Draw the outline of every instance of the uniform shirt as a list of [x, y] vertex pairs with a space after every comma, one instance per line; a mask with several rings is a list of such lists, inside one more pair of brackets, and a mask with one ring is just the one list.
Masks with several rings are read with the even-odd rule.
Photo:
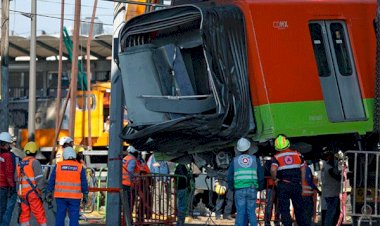
[[[264, 189], [264, 171], [259, 159], [256, 156], [257, 170], [258, 188], [256, 189], [260, 191]], [[228, 188], [230, 189], [234, 189], [234, 161], [232, 161], [228, 169], [227, 182], [228, 180]]]
[[15, 182], [14, 178], [15, 174], [15, 167], [14, 165], [12, 156], [10, 152], [6, 152], [4, 153], [0, 153], [0, 187], [15, 187]]
[[[294, 150], [288, 149], [283, 151], [282, 151], [275, 155], [272, 162], [272, 167], [276, 167], [277, 169], [277, 178], [280, 180], [296, 183], [301, 183], [301, 167], [304, 167], [304, 160], [301, 154]], [[284, 157], [288, 152], [289, 154], [285, 158], [284, 163], [285, 161], [284, 165], [281, 165], [277, 158]], [[295, 153], [298, 153], [295, 155], [291, 155]], [[290, 166], [292, 167], [287, 167]]]
[[171, 173], [170, 172], [168, 165], [166, 161], [156, 161], [154, 154], [150, 156], [147, 163], [149, 168], [151, 172], [152, 173], [167, 174]]

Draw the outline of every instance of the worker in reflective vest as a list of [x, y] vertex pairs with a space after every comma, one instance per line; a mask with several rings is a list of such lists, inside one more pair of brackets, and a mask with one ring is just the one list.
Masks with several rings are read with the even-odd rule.
[[63, 154], [64, 148], [68, 147], [72, 147], [74, 146], [73, 139], [69, 137], [63, 137], [59, 139], [59, 145], [58, 149], [56, 153], [56, 160], [55, 158], [56, 163], [63, 161]]
[[275, 140], [275, 149], [279, 152], [274, 157], [271, 167], [271, 176], [277, 187], [281, 221], [284, 226], [291, 226], [292, 224], [289, 207], [291, 198], [295, 212], [297, 225], [302, 226], [306, 226], [304, 211], [302, 207], [302, 189], [301, 182], [305, 180], [305, 166], [304, 161], [300, 153], [297, 151], [290, 149], [290, 141], [283, 135], [279, 135]]
[[264, 186], [264, 172], [259, 159], [254, 156], [249, 154], [249, 150], [253, 154], [258, 151], [256, 146], [252, 146], [250, 141], [245, 138], [240, 138], [237, 143], [236, 150], [241, 153], [233, 159], [228, 170], [228, 175], [227, 177], [229, 189], [234, 189], [235, 199], [235, 203], [237, 211], [237, 215], [235, 223], [236, 226], [246, 226], [249, 220], [250, 225], [255, 226], [257, 225], [256, 211], [257, 191], [262, 190]]
[[13, 211], [7, 211], [8, 206], [11, 206], [12, 202], [13, 202], [10, 197], [13, 197], [16, 192], [16, 189], [14, 177], [15, 173], [15, 167], [13, 158], [11, 153], [12, 145], [11, 147], [12, 141], [12, 136], [7, 132], [1, 132], [0, 135], [0, 225], [8, 225], [11, 220]]
[[22, 159], [17, 166], [18, 195], [21, 201], [20, 208], [21, 206], [21, 211], [19, 217], [19, 221], [22, 226], [30, 226], [30, 213], [32, 212], [35, 217], [37, 222], [41, 225], [45, 226], [47, 225], [47, 221], [42, 199], [42, 194], [45, 190], [46, 182], [43, 176], [40, 163], [35, 157], [39, 148], [35, 142], [28, 142], [24, 147], [26, 157]]
[[128, 209], [127, 212], [130, 216], [133, 211], [133, 209], [135, 197], [134, 181], [136, 176], [139, 172], [141, 170], [141, 166], [140, 162], [137, 157], [138, 157], [138, 151], [133, 146], [129, 146], [127, 150], [128, 151], [128, 155], [124, 157], [122, 165], [122, 180], [123, 190], [125, 194], [126, 199], [125, 201], [127, 204]]
[[54, 190], [54, 197], [56, 200], [57, 207], [56, 220], [56, 226], [64, 226], [65, 217], [67, 212], [69, 212], [70, 226], [78, 226], [79, 222], [80, 202], [83, 197], [83, 203], [86, 204], [88, 199], [88, 187], [85, 170], [80, 163], [77, 162], [76, 157], [76, 153], [72, 147], [66, 147], [63, 152], [63, 161], [58, 163], [53, 170], [49, 180], [48, 188], [47, 201], [51, 202], [53, 197], [52, 193]]
[[315, 211], [314, 206], [314, 196], [315, 192], [321, 193], [315, 184], [314, 184], [312, 172], [309, 166], [305, 163], [306, 171], [305, 180], [302, 181], [302, 189], [303, 203], [303, 207], [305, 214], [305, 218], [306, 222], [308, 225], [312, 225], [313, 221], [314, 211]]

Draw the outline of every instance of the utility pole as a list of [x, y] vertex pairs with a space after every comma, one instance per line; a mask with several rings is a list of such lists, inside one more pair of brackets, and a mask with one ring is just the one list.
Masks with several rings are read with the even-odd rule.
[[38, 0], [32, 0], [31, 3], [31, 13], [30, 17], [31, 21], [31, 26], [30, 49], [30, 59], [29, 82], [29, 90], [28, 113], [28, 141], [34, 141], [35, 139], [35, 124], [36, 102], [36, 19], [37, 21], [36, 10], [37, 5], [36, 1]]
[[69, 130], [69, 137], [74, 138], [75, 119], [76, 101], [77, 82], [78, 70], [78, 52], [79, 36], [80, 22], [81, 4], [81, 0], [76, 0], [75, 3], [74, 21], [73, 42], [72, 67], [71, 65], [71, 82], [70, 86], [71, 88], [70, 99]]
[[8, 131], [9, 126], [9, 122], [8, 115], [9, 117], [8, 104], [8, 92], [9, 62], [9, 0], [2, 0], [1, 29], [1, 64], [0, 87], [0, 131]]
[[[121, 25], [124, 20], [126, 4], [114, 2], [114, 9], [113, 36], [111, 71], [111, 84], [112, 88], [111, 90], [110, 129], [109, 143], [108, 162], [108, 188], [121, 188], [122, 161], [121, 160], [123, 147], [122, 145], [122, 141], [119, 136], [122, 131], [124, 110], [121, 106], [123, 105], [124, 101], [123, 85], [122, 84], [121, 73], [115, 60], [118, 54], [119, 39], [118, 35], [121, 28]], [[111, 226], [120, 225], [120, 214], [121, 212], [120, 193], [109, 193], [107, 200], [107, 213], [106, 220], [107, 226]], [[129, 219], [125, 219], [128, 226], [130, 225]]]

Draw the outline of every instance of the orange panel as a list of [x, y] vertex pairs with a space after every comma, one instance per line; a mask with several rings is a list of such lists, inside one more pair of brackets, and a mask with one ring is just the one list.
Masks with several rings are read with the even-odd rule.
[[[53, 147], [54, 143], [55, 129], [39, 129], [35, 130], [35, 141], [38, 145], [40, 147]], [[21, 132], [21, 147], [25, 147], [24, 146], [28, 141], [28, 130], [26, 129], [22, 129]], [[65, 136], [69, 136], [69, 134], [68, 130], [61, 130], [59, 134], [58, 139], [61, 137]]]

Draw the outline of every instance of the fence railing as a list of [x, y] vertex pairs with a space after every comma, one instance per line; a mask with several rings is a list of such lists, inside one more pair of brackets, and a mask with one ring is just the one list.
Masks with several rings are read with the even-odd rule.
[[[380, 152], [372, 151], [347, 151], [340, 161], [340, 167], [342, 167], [341, 200], [342, 200], [341, 211], [341, 217], [344, 221], [347, 215], [353, 217], [353, 225], [360, 225], [365, 222], [370, 225], [379, 225], [380, 221], [380, 211], [379, 204], [380, 200], [379, 179], [379, 166]], [[350, 191], [351, 195], [351, 211], [346, 211], [346, 204], [345, 199]], [[349, 184], [348, 179], [353, 183]], [[348, 172], [349, 176], [346, 176]]]

